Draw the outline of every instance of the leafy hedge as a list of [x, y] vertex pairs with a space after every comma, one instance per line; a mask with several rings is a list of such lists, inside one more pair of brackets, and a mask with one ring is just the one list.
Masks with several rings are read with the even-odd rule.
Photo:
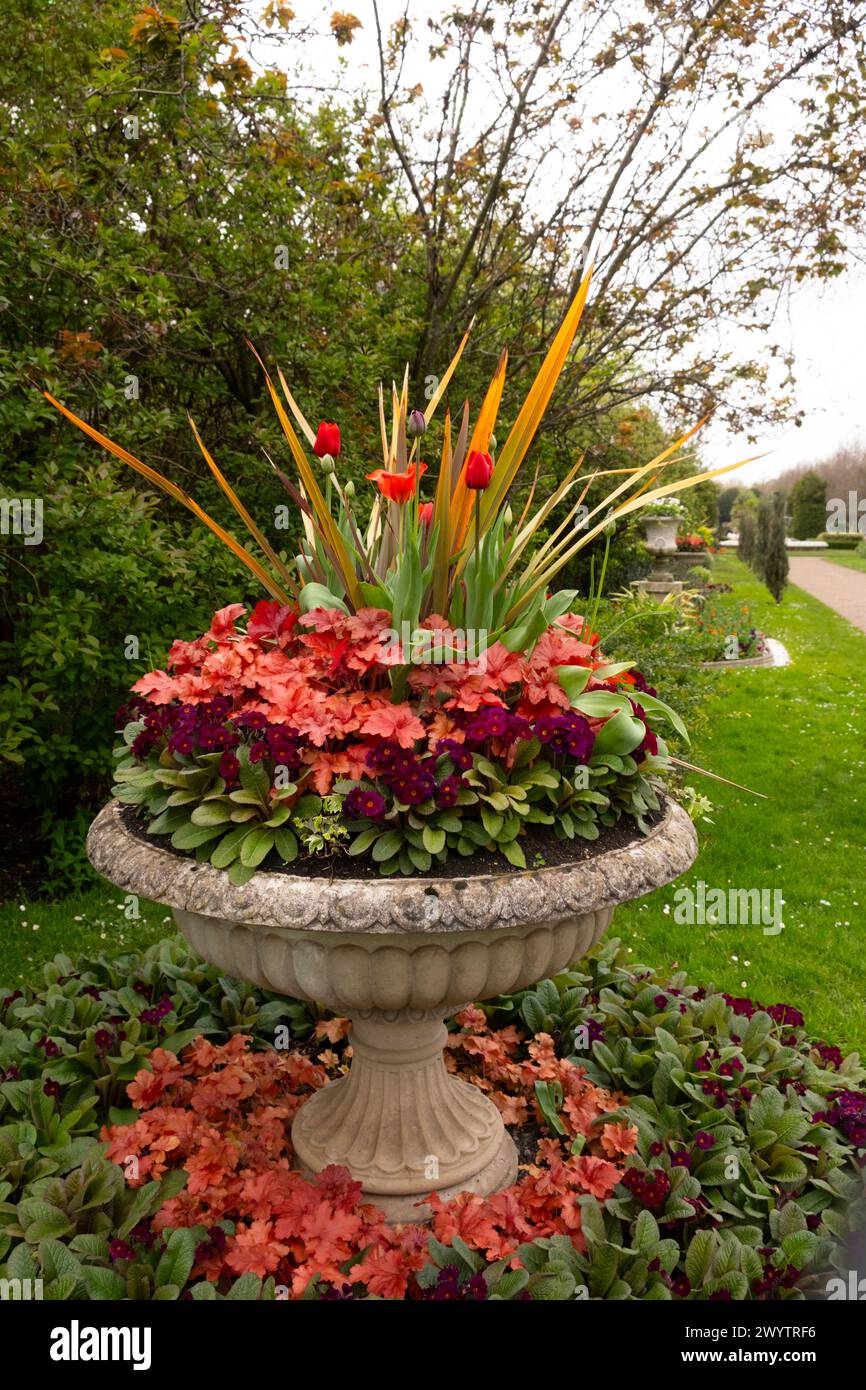
[[845, 550], [856, 550], [863, 541], [863, 535], [859, 532], [850, 532], [835, 531], [820, 533], [817, 539], [826, 543], [828, 547]]
[[[556, 1299], [789, 1298], [823, 1290], [829, 1268], [845, 1269], [844, 1246], [862, 1188], [861, 1166], [866, 1148], [866, 1094], [859, 1060], [809, 1036], [797, 1010], [780, 1003], [767, 1008], [634, 965], [613, 940], [571, 972], [483, 1007], [488, 1030], [518, 1027], [530, 1045], [585, 1067], [587, 1082], [622, 1095], [614, 1115], [637, 1132], [622, 1180], [606, 1201], [584, 1191], [579, 1198], [580, 1250], [568, 1234], [537, 1238], [518, 1246], [518, 1270], [505, 1258], [491, 1260], [465, 1237], [481, 1199], [466, 1202], [463, 1226], [430, 1238], [425, 1259], [405, 1296], [442, 1299], [513, 1298]], [[122, 1166], [109, 1161], [97, 1136], [102, 1124], [131, 1125], [138, 1114], [126, 1106], [126, 1089], [155, 1047], [179, 1054], [201, 1033], [218, 1045], [243, 1034], [260, 1050], [270, 1049], [279, 1024], [314, 1056], [315, 1013], [305, 1004], [276, 998], [205, 967], [176, 939], [141, 952], [74, 963], [62, 955], [46, 967], [40, 988], [0, 992], [0, 1261], [0, 1277], [44, 1280], [44, 1297], [55, 1299], [273, 1298], [276, 1282], [248, 1273], [231, 1283], [189, 1279], [205, 1231], [200, 1227], [156, 1231], [150, 1220], [182, 1190], [186, 1174], [178, 1168], [135, 1188], [127, 1187]], [[556, 1083], [538, 1083], [536, 1121], [554, 1137], [571, 1134]], [[311, 1298], [377, 1297], [363, 1286], [311, 1279], [303, 1296]], [[321, 1027], [321, 1058], [334, 1051], [340, 1029]]]

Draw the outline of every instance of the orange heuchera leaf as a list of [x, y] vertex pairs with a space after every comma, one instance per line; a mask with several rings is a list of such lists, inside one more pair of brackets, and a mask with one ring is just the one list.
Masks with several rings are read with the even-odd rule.
[[396, 741], [403, 748], [413, 748], [415, 740], [425, 737], [424, 725], [407, 702], [396, 704], [382, 702], [364, 721], [361, 726], [362, 733]]
[[638, 1132], [637, 1127], [614, 1123], [607, 1123], [602, 1128], [600, 1143], [607, 1157], [615, 1157], [619, 1155], [628, 1155], [634, 1153], [637, 1145]]
[[323, 1262], [341, 1262], [353, 1255], [353, 1242], [363, 1228], [363, 1222], [359, 1216], [346, 1211], [333, 1208], [328, 1200], [322, 1200], [304, 1216], [299, 1226], [299, 1233], [313, 1252], [312, 1257]]
[[314, 1036], [327, 1038], [331, 1043], [338, 1043], [348, 1035], [351, 1019], [336, 1017], [329, 1019], [320, 1019], [316, 1024], [314, 1030]]
[[506, 1125], [521, 1125], [526, 1123], [529, 1118], [529, 1103], [527, 1098], [510, 1096], [500, 1091], [491, 1091], [490, 1098], [496, 1106], [503, 1120]]
[[365, 1284], [369, 1292], [388, 1299], [402, 1299], [407, 1290], [411, 1273], [421, 1268], [426, 1260], [423, 1254], [410, 1255], [396, 1247], [389, 1249], [371, 1251], [360, 1263], [353, 1266], [348, 1275], [352, 1282]]
[[582, 1154], [570, 1159], [570, 1166], [577, 1175], [580, 1186], [598, 1199], [605, 1199], [611, 1195], [622, 1175], [621, 1170], [612, 1163], [589, 1154]]
[[233, 1247], [227, 1257], [226, 1261], [230, 1268], [238, 1274], [251, 1273], [265, 1277], [276, 1269], [282, 1256], [287, 1253], [288, 1248], [274, 1240], [272, 1222], [260, 1220], [254, 1222], [247, 1228], [238, 1228], [233, 1238]]

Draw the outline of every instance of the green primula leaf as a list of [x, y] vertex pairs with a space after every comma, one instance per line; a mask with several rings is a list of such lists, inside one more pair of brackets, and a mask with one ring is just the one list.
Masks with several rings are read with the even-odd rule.
[[429, 871], [432, 862], [430, 853], [425, 849], [419, 849], [410, 844], [406, 846], [406, 851], [413, 866], [420, 872], [425, 873]]
[[749, 1291], [747, 1278], [741, 1271], [731, 1270], [706, 1285], [702, 1291], [707, 1297], [714, 1292], [727, 1291], [733, 1300], [742, 1301], [748, 1298]]
[[213, 827], [229, 823], [231, 814], [231, 808], [226, 802], [204, 802], [193, 810], [190, 817], [193, 825], [203, 827]]
[[298, 856], [299, 848], [297, 839], [293, 831], [285, 826], [274, 829], [274, 847], [284, 863], [293, 862]]
[[712, 1264], [715, 1245], [715, 1232], [701, 1230], [695, 1233], [690, 1242], [685, 1256], [685, 1272], [693, 1288], [698, 1288], [704, 1281], [708, 1274]]
[[507, 1270], [493, 1285], [493, 1292], [496, 1298], [508, 1300], [515, 1297], [527, 1287], [530, 1276], [526, 1269]]
[[227, 875], [230, 882], [234, 886], [242, 886], [250, 880], [254, 875], [256, 871], [255, 867], [244, 865], [241, 861], [236, 861], [229, 867]]
[[404, 842], [401, 831], [392, 829], [380, 834], [372, 848], [372, 858], [377, 862], [381, 863], [389, 859], [399, 852]]
[[250, 754], [248, 746], [241, 745], [237, 752], [240, 768], [239, 774], [242, 788], [245, 792], [255, 795], [264, 807], [267, 803], [269, 784], [268, 774], [261, 762], [254, 764], [250, 762]]
[[379, 827], [372, 827], [360, 832], [350, 844], [347, 851], [350, 856], [356, 856], [364, 853], [372, 846], [382, 833]]
[[115, 1271], [96, 1266], [82, 1266], [82, 1276], [90, 1299], [98, 1301], [117, 1301], [125, 1299], [127, 1291], [126, 1286], [126, 1281]]
[[206, 1281], [201, 1281], [191, 1287], [189, 1291], [191, 1298], [195, 1301], [215, 1301], [217, 1298], [217, 1293], [214, 1285]]
[[74, 1297], [79, 1287], [81, 1280], [73, 1275], [64, 1275], [54, 1279], [45, 1286], [43, 1296], [46, 1301], [59, 1301], [66, 1302]]
[[172, 808], [164, 811], [147, 825], [147, 835], [170, 834], [177, 830], [182, 826], [188, 823], [188, 813], [182, 808]]
[[807, 1178], [808, 1171], [804, 1162], [800, 1159], [790, 1154], [781, 1154], [776, 1157], [766, 1175], [771, 1181], [786, 1183], [799, 1184]]
[[191, 850], [208, 843], [219, 837], [224, 833], [225, 827], [221, 822], [211, 824], [191, 824], [175, 831], [171, 838], [171, 842], [174, 848], [181, 850]]
[[816, 1234], [809, 1230], [794, 1231], [782, 1240], [782, 1249], [789, 1263], [793, 1264], [798, 1269], [803, 1269], [809, 1265], [817, 1252], [819, 1243]]
[[636, 1219], [633, 1241], [635, 1247], [646, 1259], [652, 1259], [655, 1254], [660, 1235], [658, 1225], [651, 1212], [647, 1210], [642, 1210]]
[[444, 829], [426, 825], [422, 833], [423, 842], [426, 849], [432, 854], [438, 854], [445, 845], [446, 839], [446, 834]]
[[[501, 813], [494, 811], [482, 803], [480, 810], [481, 819], [484, 829], [491, 839], [495, 840], [504, 825], [504, 818]], [[468, 825], [464, 827], [464, 834], [472, 834]]]
[[25, 1229], [25, 1239], [31, 1244], [41, 1241], [45, 1238], [54, 1238], [69, 1234], [75, 1229], [64, 1211], [57, 1208], [51, 1208], [50, 1214], [42, 1216], [28, 1224]]
[[510, 840], [504, 843], [500, 841], [497, 846], [500, 851], [511, 864], [522, 869], [526, 868], [526, 860], [524, 852], [522, 848], [516, 840]]
[[156, 1269], [155, 1280], [157, 1289], [166, 1285], [174, 1285], [181, 1289], [187, 1281], [195, 1259], [196, 1237], [189, 1228], [181, 1228], [172, 1231]]
[[240, 847], [240, 863], [245, 867], [254, 869], [260, 865], [274, 846], [275, 840], [275, 832], [264, 827], [251, 829], [247, 834]]
[[242, 826], [231, 830], [224, 834], [210, 855], [210, 861], [216, 868], [225, 869], [236, 860], [240, 852], [241, 844], [249, 832], [247, 826]]
[[243, 1275], [234, 1282], [226, 1296], [229, 1301], [251, 1301], [258, 1300], [261, 1292], [261, 1279], [256, 1275], [250, 1272]]

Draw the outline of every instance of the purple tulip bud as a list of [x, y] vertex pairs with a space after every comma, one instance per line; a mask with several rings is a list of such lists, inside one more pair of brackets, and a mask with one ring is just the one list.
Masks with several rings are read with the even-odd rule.
[[406, 433], [409, 438], [421, 437], [425, 434], [427, 427], [426, 419], [422, 411], [416, 409], [411, 411], [408, 417], [406, 427]]

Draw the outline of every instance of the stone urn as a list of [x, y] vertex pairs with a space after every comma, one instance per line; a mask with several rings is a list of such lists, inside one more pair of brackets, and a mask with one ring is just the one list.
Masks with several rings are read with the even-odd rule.
[[467, 1189], [485, 1196], [514, 1182], [518, 1155], [498, 1111], [479, 1089], [450, 1075], [444, 1066], [445, 1018], [469, 1003], [524, 988], [562, 971], [586, 953], [609, 926], [615, 907], [668, 883], [689, 868], [697, 852], [696, 834], [687, 813], [667, 799], [661, 819], [647, 836], [572, 864], [530, 870], [473, 874], [465, 860], [456, 864], [450, 877], [336, 879], [260, 871], [244, 887], [231, 886], [224, 872], [159, 846], [128, 826], [119, 803], [109, 802], [90, 827], [86, 849], [95, 868], [117, 887], [171, 907], [178, 926], [192, 948], [222, 971], [279, 994], [318, 1002], [351, 1020], [352, 1061], [348, 1075], [327, 1084], [300, 1108], [292, 1125], [292, 1140], [299, 1167], [313, 1173], [332, 1163], [347, 1167], [390, 1221], [419, 1221], [430, 1215], [423, 1199], [435, 1190], [445, 1199]]
[[669, 516], [659, 515], [645, 515], [641, 519], [648, 549], [653, 557], [653, 569], [645, 579], [633, 581], [632, 586], [638, 591], [660, 601], [671, 595], [680, 593], [684, 586], [665, 565], [665, 561], [677, 555], [676, 539], [680, 518], [673, 514]]
[[677, 552], [677, 532], [681, 519], [675, 515], [666, 516], [662, 515], [648, 515], [640, 518], [644, 531], [647, 547], [654, 554], [672, 554]]

